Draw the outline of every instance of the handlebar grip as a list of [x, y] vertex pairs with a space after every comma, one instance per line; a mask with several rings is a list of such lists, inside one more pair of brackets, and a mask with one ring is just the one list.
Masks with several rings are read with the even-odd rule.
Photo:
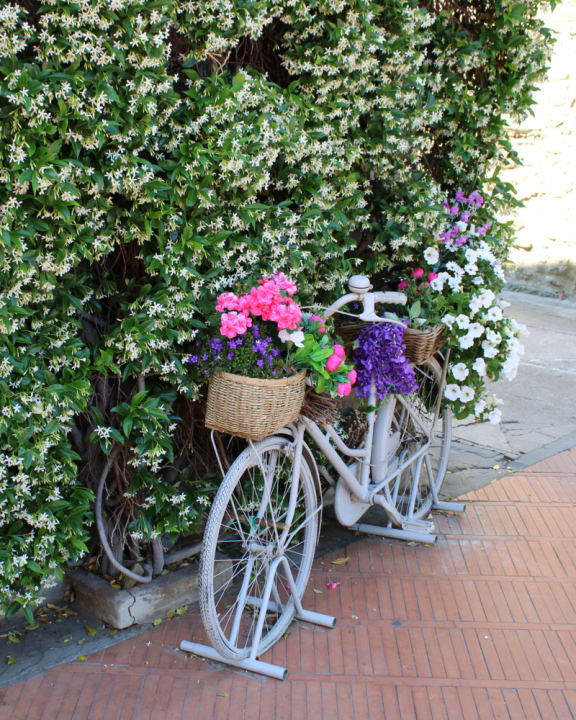
[[395, 304], [406, 305], [407, 301], [407, 296], [403, 293], [389, 291], [391, 292], [374, 292], [373, 294], [376, 302], [381, 303], [386, 303]]

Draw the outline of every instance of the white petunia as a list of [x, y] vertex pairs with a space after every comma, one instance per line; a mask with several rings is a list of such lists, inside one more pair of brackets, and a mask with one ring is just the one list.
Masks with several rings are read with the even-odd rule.
[[428, 247], [424, 253], [424, 257], [429, 265], [434, 265], [438, 262], [439, 258], [439, 253], [437, 249], [433, 247]]
[[441, 322], [446, 325], [451, 329], [456, 319], [453, 315], [449, 314], [447, 314], [442, 318]]
[[466, 403], [470, 402], [474, 399], [475, 393], [474, 388], [467, 386], [462, 386], [460, 390], [460, 398], [461, 402]]
[[291, 333], [284, 329], [277, 334], [282, 342], [292, 341], [297, 347], [303, 347], [305, 336], [303, 332], [299, 330]]
[[444, 285], [443, 281], [439, 278], [436, 278], [430, 282], [430, 288], [438, 292], [442, 292]]
[[469, 374], [469, 370], [464, 363], [459, 363], [454, 365], [452, 369], [452, 374], [457, 380], [462, 381], [466, 379]]
[[487, 365], [484, 359], [479, 357], [475, 361], [472, 367], [477, 372], [480, 377], [484, 377], [486, 374]]
[[486, 402], [483, 400], [479, 400], [475, 405], [474, 410], [475, 416], [478, 417], [483, 413], [486, 406]]
[[492, 345], [496, 346], [500, 344], [502, 340], [501, 334], [490, 329], [486, 329], [486, 335], [487, 339]]
[[468, 328], [468, 333], [471, 337], [475, 338], [479, 338], [484, 332], [484, 326], [477, 322], [470, 324]]
[[495, 298], [495, 294], [490, 290], [486, 288], [479, 297], [483, 307], [487, 309], [491, 306]]
[[488, 310], [486, 315], [487, 319], [493, 321], [497, 321], [502, 319], [503, 315], [502, 311], [500, 307], [494, 306]]
[[482, 285], [484, 282], [484, 277], [479, 275], [472, 280], [473, 284], [477, 285], [478, 286]]
[[470, 308], [473, 314], [475, 314], [481, 310], [482, 306], [482, 302], [479, 296], [473, 296], [469, 304], [469, 308]]
[[465, 335], [459, 339], [459, 344], [462, 349], [468, 349], [473, 346], [474, 342], [474, 338], [469, 334]]
[[496, 424], [500, 423], [502, 415], [502, 412], [497, 408], [493, 409], [488, 415], [488, 418], [491, 424]]
[[465, 253], [466, 259], [467, 259], [469, 263], [475, 263], [478, 257], [478, 252], [477, 252], [471, 248], [468, 248]]
[[498, 354], [498, 350], [492, 343], [487, 340], [485, 340], [482, 344], [483, 351], [486, 358], [494, 358]]
[[469, 317], [463, 314], [460, 314], [460, 315], [456, 317], [456, 322], [459, 328], [463, 330], [463, 329], [467, 329], [470, 323]]
[[444, 393], [447, 398], [452, 401], [457, 401], [460, 397], [460, 387], [455, 384], [448, 384], [445, 389]]

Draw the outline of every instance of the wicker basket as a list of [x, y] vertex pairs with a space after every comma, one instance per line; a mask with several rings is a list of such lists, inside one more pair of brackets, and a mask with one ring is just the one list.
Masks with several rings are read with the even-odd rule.
[[224, 372], [219, 372], [210, 376], [205, 424], [207, 428], [253, 440], [260, 440], [297, 419], [304, 398], [305, 390], [306, 371], [302, 371], [295, 375], [285, 378], [269, 380], [250, 378]]
[[427, 330], [422, 330], [406, 328], [404, 332], [403, 341], [406, 347], [405, 354], [413, 364], [421, 364], [425, 362], [437, 352], [445, 343], [445, 325], [439, 325]]

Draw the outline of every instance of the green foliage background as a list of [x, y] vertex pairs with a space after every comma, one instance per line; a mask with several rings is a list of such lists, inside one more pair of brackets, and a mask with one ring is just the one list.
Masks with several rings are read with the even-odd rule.
[[[480, 189], [492, 213], [514, 206], [512, 189], [498, 180], [498, 165], [514, 158], [507, 133], [507, 116], [523, 116], [534, 102], [535, 84], [543, 78], [552, 42], [536, 12], [545, 3], [485, 1], [418, 5], [410, 0], [275, 1], [269, 0], [93, 0], [1, 3], [0, 13], [0, 600], [11, 614], [28, 603], [94, 540], [89, 526], [92, 494], [114, 444], [122, 445], [122, 460], [110, 489], [121, 501], [115, 530], [120, 559], [131, 534], [142, 539], [185, 532], [198, 517], [206, 487], [179, 427], [197, 393], [197, 379], [181, 365], [198, 330], [210, 323], [214, 294], [274, 269], [286, 271], [314, 298], [330, 299], [353, 271], [388, 278], [392, 264], [410, 263], [439, 221], [444, 191]], [[510, 226], [503, 225], [498, 238], [502, 257], [511, 238]]]

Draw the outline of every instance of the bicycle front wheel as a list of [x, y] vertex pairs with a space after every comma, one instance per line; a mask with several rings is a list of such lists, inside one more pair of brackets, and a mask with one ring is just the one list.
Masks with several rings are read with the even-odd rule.
[[376, 422], [374, 444], [381, 449], [374, 454], [383, 464], [387, 477], [408, 460], [417, 455], [430, 438], [430, 446], [384, 487], [383, 492], [388, 502], [394, 506], [403, 519], [422, 520], [431, 510], [433, 501], [432, 483], [436, 493], [440, 492], [447, 469], [451, 444], [452, 416], [450, 408], [445, 408], [436, 420], [436, 409], [441, 389], [442, 371], [437, 359], [432, 358], [425, 363], [414, 367], [418, 386], [414, 394], [409, 398], [392, 397], [381, 410], [385, 415]]
[[277, 642], [286, 630], [295, 615], [294, 592], [301, 599], [309, 577], [318, 538], [318, 518], [320, 507], [312, 473], [307, 461], [308, 453], [303, 454], [295, 495], [290, 502], [292, 488], [295, 452], [295, 442], [280, 436], [271, 436], [244, 450], [233, 463], [217, 493], [206, 526], [200, 566], [200, 609], [207, 637], [218, 652], [229, 659], [242, 659], [249, 656], [255, 644], [258, 656]]

